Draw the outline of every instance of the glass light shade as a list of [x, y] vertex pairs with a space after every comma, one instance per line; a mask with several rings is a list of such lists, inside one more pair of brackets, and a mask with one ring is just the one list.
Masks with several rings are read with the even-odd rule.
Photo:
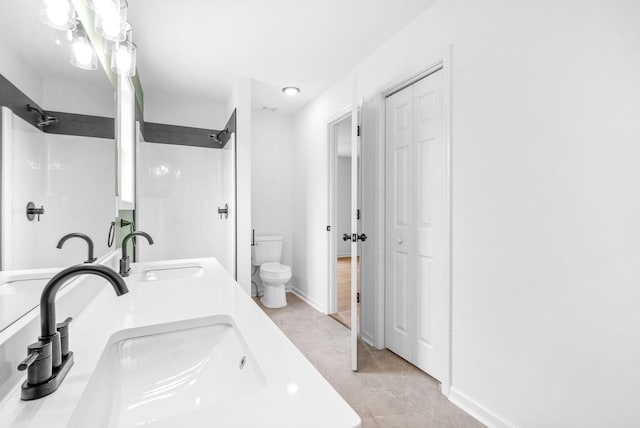
[[41, 11], [41, 20], [49, 26], [59, 30], [69, 30], [75, 28], [76, 23], [75, 18], [75, 13], [73, 8], [68, 0], [44, 0], [44, 5]]
[[128, 29], [127, 16], [127, 4], [125, 0], [93, 0], [93, 8], [95, 11], [95, 29], [104, 39], [116, 42], [120, 42], [126, 40], [126, 33]]
[[290, 86], [286, 87], [285, 86], [282, 90], [285, 94], [289, 96], [293, 96], [297, 95], [300, 91], [300, 89], [296, 87]]
[[93, 48], [85, 34], [77, 34], [71, 44], [71, 64], [81, 69], [88, 70], [95, 70], [97, 67], [97, 56]]
[[133, 77], [136, 72], [136, 45], [129, 41], [118, 43], [112, 52], [111, 59], [111, 69], [120, 76]]

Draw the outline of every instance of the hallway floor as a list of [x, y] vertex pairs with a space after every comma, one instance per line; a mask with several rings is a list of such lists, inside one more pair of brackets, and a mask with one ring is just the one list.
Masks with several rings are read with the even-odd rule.
[[437, 381], [388, 350], [378, 350], [363, 343], [359, 343], [358, 356], [359, 371], [355, 373], [350, 370], [350, 351], [349, 346], [350, 330], [333, 319], [317, 311], [292, 293], [287, 293], [288, 306], [278, 309], [266, 308], [259, 304], [265, 312], [361, 417], [363, 428], [384, 427], [412, 427], [463, 428], [482, 427], [483, 425], [451, 403], [442, 395]]
[[[342, 257], [338, 257], [336, 266], [337, 286], [337, 312], [328, 315], [350, 328], [351, 324], [351, 256]], [[360, 291], [360, 259], [358, 256], [358, 291]]]

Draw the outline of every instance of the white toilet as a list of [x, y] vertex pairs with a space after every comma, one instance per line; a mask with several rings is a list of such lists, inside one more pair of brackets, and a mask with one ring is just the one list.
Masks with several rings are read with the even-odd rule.
[[291, 279], [292, 275], [291, 268], [286, 265], [280, 264], [282, 250], [283, 240], [282, 236], [276, 235], [269, 236], [256, 236], [254, 241], [255, 245], [252, 248], [252, 265], [256, 266], [260, 266], [260, 277], [264, 286], [264, 292], [261, 301], [263, 305], [269, 308], [279, 308], [287, 305], [285, 289], [285, 284]]

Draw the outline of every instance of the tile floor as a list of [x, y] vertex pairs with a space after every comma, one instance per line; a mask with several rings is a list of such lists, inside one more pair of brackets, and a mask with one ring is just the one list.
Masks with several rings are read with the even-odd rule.
[[388, 350], [378, 350], [360, 342], [358, 354], [359, 371], [355, 373], [350, 370], [349, 330], [333, 319], [316, 311], [292, 293], [287, 293], [288, 307], [277, 309], [262, 308], [269, 316], [361, 417], [363, 428], [377, 427], [462, 428], [482, 427], [483, 425], [451, 403], [441, 394], [438, 382]]

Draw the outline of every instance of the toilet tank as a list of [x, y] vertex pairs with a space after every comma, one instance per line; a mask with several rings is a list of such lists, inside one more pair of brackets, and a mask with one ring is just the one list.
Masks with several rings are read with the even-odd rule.
[[253, 266], [260, 266], [265, 263], [270, 262], [280, 262], [282, 252], [283, 238], [279, 235], [270, 235], [268, 236], [256, 236], [254, 240], [255, 244], [252, 248], [252, 253], [251, 261]]

